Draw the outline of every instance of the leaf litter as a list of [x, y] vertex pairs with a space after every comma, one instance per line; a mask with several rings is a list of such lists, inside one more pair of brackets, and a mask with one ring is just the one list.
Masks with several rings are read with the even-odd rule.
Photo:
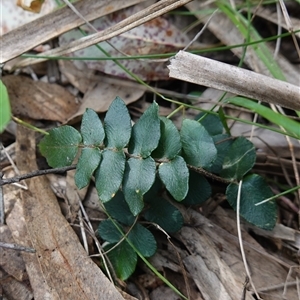
[[[174, 52], [183, 48], [189, 41], [189, 37], [173, 25], [166, 18], [160, 17], [148, 22], [129, 31], [111, 39], [107, 42], [97, 44], [113, 57], [137, 55], [143, 55]], [[168, 72], [165, 66], [165, 62], [152, 60], [139, 59], [137, 60], [120, 60], [119, 62], [130, 71], [137, 75], [143, 80], [163, 80], [168, 78]], [[114, 13], [91, 22], [93, 27], [100, 31], [113, 25], [141, 10], [149, 5], [149, 1], [126, 9], [120, 12]], [[89, 69], [101, 71], [108, 74], [120, 77], [130, 78], [127, 72], [124, 71], [111, 60], [99, 61], [85, 61]], [[107, 56], [95, 46], [72, 53], [73, 56], [84, 58], [85, 57], [104, 58]], [[60, 36], [59, 40], [61, 45], [67, 44], [83, 36], [81, 32], [75, 29]], [[88, 34], [93, 33], [89, 27], [83, 25], [83, 29]]]
[[[1, 278], [11, 278], [0, 282], [4, 294], [15, 293], [14, 288], [18, 287], [18, 299], [42, 299], [46, 294], [53, 295], [51, 299], [62, 298], [65, 292], [74, 294], [74, 299], [97, 299], [97, 297], [83, 295], [81, 290], [77, 290], [78, 285], [94, 283], [96, 287], [102, 279], [110, 287], [94, 290], [95, 296], [109, 291], [115, 293], [115, 289], [110, 286], [97, 267], [87, 256], [73, 230], [61, 214], [57, 201], [49, 187], [49, 182], [41, 178], [29, 180], [29, 191], [21, 191], [22, 204], [15, 193], [4, 191], [6, 207], [11, 207], [7, 211], [7, 227], [1, 227], [1, 237], [8, 236], [6, 241], [15, 242], [36, 248], [38, 255], [23, 254], [15, 261], [17, 266], [9, 266], [6, 259], [1, 260]], [[226, 299], [239, 299], [246, 283], [245, 274], [238, 247], [235, 219], [230, 210], [216, 205], [224, 200], [216, 195], [200, 209], [201, 213], [181, 207], [187, 225], [182, 230], [172, 237], [172, 241], [176, 243], [174, 247], [162, 237], [160, 241], [163, 248], [151, 259], [158, 270], [164, 273], [170, 281], [176, 283], [183, 293], [189, 293], [191, 299]], [[256, 287], [264, 299], [273, 299], [283, 293], [286, 286], [285, 298], [294, 300], [296, 293], [294, 286], [286, 285], [286, 281], [291, 282], [298, 276], [295, 259], [290, 255], [283, 253], [288, 249], [299, 249], [300, 245], [297, 241], [298, 231], [279, 223], [275, 228], [274, 236], [268, 237], [265, 232], [256, 230], [243, 223], [243, 238], [247, 253], [247, 258]], [[99, 68], [88, 62], [77, 74], [91, 74], [87, 82], [71, 71], [67, 77], [70, 83], [78, 89], [77, 95], [83, 94], [85, 98], [81, 109], [74, 99], [66, 90], [59, 96], [52, 95], [51, 84], [43, 95], [51, 93], [50, 99], [60, 99], [56, 101], [48, 100], [49, 112], [40, 112], [45, 103], [33, 101], [33, 107], [30, 101], [22, 97], [21, 103], [16, 105], [14, 111], [31, 118], [39, 120], [52, 120], [64, 122], [68, 119], [80, 118], [86, 107], [94, 108], [97, 112], [105, 112], [116, 93], [125, 100], [129, 99], [127, 104], [134, 102], [144, 95], [144, 91], [130, 88], [123, 89], [119, 86], [97, 82], [96, 69], [115, 75], [124, 76], [110, 61], [108, 65], [102, 64]], [[285, 160], [281, 159], [281, 167], [276, 156], [264, 143], [260, 143], [261, 164], [256, 166], [266, 173], [282, 176], [282, 164], [290, 174], [292, 169], [287, 148], [273, 141], [271, 146], [280, 153], [284, 152]], [[163, 287], [160, 281], [142, 267], [143, 273], [135, 276], [140, 285], [135, 284], [133, 280], [128, 280], [128, 290], [138, 297], [129, 287], [136, 286], [151, 299], [172, 299], [169, 288]], [[35, 164], [36, 158], [33, 153], [35, 137], [18, 127], [17, 144], [17, 159], [21, 173], [38, 169]], [[174, 50], [160, 40], [162, 46], [155, 40], [149, 44], [147, 37], [137, 39], [133, 29], [133, 34], [115, 38], [117, 49], [130, 55], [137, 53], [129, 51], [138, 47], [143, 54], [152, 53], [164, 46], [166, 51]], [[209, 29], [226, 44], [240, 43], [227, 34], [231, 30], [219, 24], [223, 19], [219, 18], [217, 23], [211, 22]], [[125, 63], [145, 79], [165, 79], [164, 69], [148, 73], [147, 69], [131, 64], [129, 60]], [[92, 187], [85, 197], [85, 202], [90, 201], [89, 213], [97, 211], [95, 219], [103, 217], [102, 209], [98, 202], [97, 194]], [[284, 66], [286, 78], [291, 82], [295, 81], [297, 72], [292, 64], [280, 55], [279, 64]], [[247, 65], [253, 69], [257, 67], [261, 73], [265, 72], [258, 60], [249, 54], [246, 58]], [[280, 225], [293, 231], [287, 242], [283, 241], [282, 235], [276, 235]], [[284, 209], [282, 220], [291, 218], [291, 213]], [[88, 101], [93, 97], [86, 91], [95, 89], [95, 100]], [[253, 299], [252, 293], [247, 290], [244, 299]], [[32, 90], [34, 85], [32, 81], [26, 86], [25, 91]], [[186, 6], [191, 10], [198, 10], [197, 6], [191, 6], [194, 2]], [[89, 239], [89, 248], [95, 251], [93, 241]], [[65, 187], [62, 183], [60, 200], [65, 193]], [[19, 84], [14, 83], [14, 90], [23, 84], [20, 77]], [[246, 131], [249, 127], [235, 129], [239, 133]], [[19, 112], [22, 106], [27, 106], [28, 112]], [[172, 26], [161, 17], [160, 23]], [[189, 292], [184, 280], [188, 276]], [[77, 206], [73, 213], [78, 211], [77, 201], [70, 208]], [[72, 199], [75, 195], [68, 193], [66, 198]], [[112, 56], [121, 54], [113, 49]], [[125, 41], [120, 47], [118, 39]], [[38, 90], [42, 89], [42, 82], [39, 82]], [[163, 31], [163, 27], [154, 27]], [[140, 101], [144, 107], [145, 100]], [[27, 269], [24, 273], [24, 262]], [[29, 277], [30, 286], [26, 283]], [[145, 275], [149, 276], [145, 283]], [[26, 145], [23, 151], [21, 145]], [[49, 117], [51, 110], [54, 114]], [[68, 187], [74, 191], [75, 187]], [[191, 113], [187, 111], [186, 117]]]

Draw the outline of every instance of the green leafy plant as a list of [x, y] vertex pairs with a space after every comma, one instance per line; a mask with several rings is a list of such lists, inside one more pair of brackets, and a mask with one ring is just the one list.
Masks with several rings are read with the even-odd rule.
[[10, 120], [11, 118], [11, 111], [8, 93], [6, 88], [2, 81], [0, 79], [0, 108], [1, 106], [0, 115], [0, 133], [3, 132], [6, 126]]
[[244, 137], [234, 138], [225, 133], [221, 120], [215, 115], [198, 115], [196, 120], [184, 120], [180, 132], [171, 121], [158, 115], [158, 105], [154, 102], [144, 113], [135, 125], [131, 126], [131, 120], [126, 104], [117, 96], [110, 106], [103, 123], [92, 109], [87, 109], [83, 116], [80, 132], [69, 126], [63, 126], [50, 130], [48, 135], [43, 138], [39, 145], [40, 150], [52, 167], [61, 167], [71, 165], [79, 151], [79, 159], [76, 167], [75, 182], [78, 188], [86, 187], [93, 176], [100, 201], [103, 203], [109, 218], [101, 223], [98, 229], [99, 236], [107, 242], [105, 248], [118, 276], [123, 279], [128, 278], [134, 270], [137, 262], [137, 252], [147, 258], [156, 252], [156, 243], [152, 233], [137, 220], [144, 220], [157, 224], [169, 233], [179, 231], [183, 224], [183, 217], [180, 212], [169, 200], [173, 199], [186, 205], [198, 205], [206, 201], [211, 196], [211, 187], [206, 177], [228, 183], [226, 194], [230, 205], [235, 209], [238, 191], [238, 182], [243, 179], [240, 214], [249, 222], [264, 229], [270, 230], [275, 226], [277, 211], [275, 201], [270, 201], [258, 206], [254, 204], [272, 196], [272, 192], [261, 176], [250, 173], [256, 158], [254, 145]]

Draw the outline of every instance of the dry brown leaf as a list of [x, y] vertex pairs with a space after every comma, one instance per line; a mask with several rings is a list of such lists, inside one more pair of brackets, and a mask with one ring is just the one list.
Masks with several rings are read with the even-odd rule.
[[[75, 179], [74, 179], [76, 171], [72, 170], [67, 173], [66, 182], [66, 198], [68, 202], [70, 213], [70, 214], [67, 219], [72, 223], [73, 223], [77, 216], [79, 209], [80, 205], [79, 201], [80, 203], [85, 197], [88, 190], [88, 186], [79, 190], [76, 185], [75, 183]], [[99, 198], [98, 201], [100, 201]]]
[[129, 104], [139, 99], [144, 93], [144, 91], [139, 89], [134, 89], [122, 86], [119, 86], [103, 82], [95, 83], [86, 93], [84, 97], [81, 105], [77, 112], [67, 121], [73, 123], [78, 120], [78, 117], [82, 116], [86, 109], [87, 108], [91, 108], [99, 113], [107, 111], [110, 105], [117, 95], [127, 104]]
[[69, 82], [81, 92], [84, 94], [89, 90], [90, 86], [94, 84], [99, 81], [99, 76], [95, 75], [95, 71], [93, 70], [88, 69], [86, 65], [83, 62], [75, 61], [74, 62], [65, 60], [61, 60], [57, 63], [59, 63], [59, 67], [62, 74], [66, 77]]
[[19, 76], [9, 75], [2, 78], [2, 79], [7, 88], [11, 104], [13, 114], [23, 117], [28, 117], [34, 119], [43, 119], [63, 122], [76, 112], [79, 106], [76, 102], [74, 96], [64, 88], [59, 85], [36, 81], [24, 76]]
[[68, 222], [73, 223], [77, 217], [80, 205], [79, 203], [83, 198], [84, 200], [88, 187], [84, 188], [80, 190], [76, 187], [74, 179], [75, 170], [67, 171], [67, 175], [51, 174], [47, 174], [46, 176], [53, 191], [58, 198], [63, 199], [63, 201], [60, 201], [59, 204], [63, 214], [68, 221]]
[[[26, 267], [34, 293], [41, 288], [40, 284], [44, 285], [46, 291], [51, 295], [48, 299], [68, 299], [77, 300], [108, 299], [112, 300], [123, 299], [122, 297], [104, 275], [99, 268], [87, 255], [73, 230], [63, 216], [61, 212], [55, 196], [52, 191], [46, 178], [44, 177], [36, 177], [29, 180], [29, 190], [21, 192], [23, 210], [27, 231], [28, 241], [28, 245], [37, 250], [35, 254], [22, 254], [26, 263]], [[17, 165], [21, 173], [27, 173], [33, 170], [37, 169], [35, 153], [35, 133], [25, 128], [19, 126], [17, 130]], [[35, 300], [44, 299], [45, 293], [42, 298], [35, 295]]]
[[23, 9], [31, 12], [38, 13], [40, 12], [44, 1], [38, 0], [33, 0], [30, 2], [29, 3], [23, 0], [17, 0], [17, 5], [21, 7]]
[[[166, 18], [161, 16], [150, 21], [140, 25], [126, 32], [107, 41], [98, 44], [102, 49], [112, 57], [120, 56], [120, 52], [124, 55], [147, 55], [151, 54], [176, 52], [177, 50], [182, 49], [190, 42], [190, 38], [182, 31], [175, 26]], [[72, 56], [82, 58], [88, 68], [118, 77], [132, 79], [132, 77], [127, 70], [133, 73], [141, 79], [150, 81], [168, 79], [168, 72], [165, 66], [164, 60], [147, 60], [149, 59], [122, 60], [118, 61], [128, 70], [121, 69], [114, 60], [100, 60], [108, 55], [103, 53], [96, 47], [89, 47], [70, 54]], [[111, 27], [154, 4], [157, 1], [149, 0], [147, 1], [106, 16], [97, 19], [91, 22], [93, 29], [85, 24], [82, 28], [88, 35], [97, 32], [102, 32]], [[59, 41], [60, 46], [68, 45], [72, 42], [83, 37], [82, 33], [77, 28], [61, 35]], [[84, 60], [88, 57], [95, 57], [100, 58], [93, 60]]]
[[128, 86], [120, 84], [119, 82], [111, 83], [105, 80], [105, 76], [97, 75], [93, 75], [94, 71], [89, 70], [86, 65], [75, 66], [73, 63], [66, 61], [60, 61], [60, 67], [62, 72], [73, 85], [85, 94], [80, 107], [76, 113], [69, 118], [68, 122], [73, 123], [77, 122], [83, 114], [87, 108], [93, 108], [97, 113], [102, 113], [107, 111], [112, 101], [118, 96], [123, 99], [126, 104], [129, 104], [136, 101], [145, 93], [145, 89], [130, 85]]

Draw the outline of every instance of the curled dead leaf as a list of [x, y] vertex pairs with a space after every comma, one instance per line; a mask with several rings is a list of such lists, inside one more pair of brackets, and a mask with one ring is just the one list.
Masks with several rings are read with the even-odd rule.
[[25, 10], [28, 11], [35, 13], [39, 13], [41, 10], [44, 0], [34, 0], [30, 2], [27, 5], [26, 1], [22, 0], [18, 0], [16, 4]]
[[9, 75], [3, 77], [2, 80], [7, 88], [11, 104], [12, 112], [15, 115], [23, 117], [28, 117], [34, 119], [41, 119], [64, 122], [78, 110], [79, 105], [75, 100], [75, 96], [74, 96], [64, 88], [56, 84], [52, 84], [39, 81], [34, 81], [26, 76], [19, 76]]

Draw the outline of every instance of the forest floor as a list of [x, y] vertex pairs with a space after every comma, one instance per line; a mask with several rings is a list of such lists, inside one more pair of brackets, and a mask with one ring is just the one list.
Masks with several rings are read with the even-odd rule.
[[[8, 91], [13, 118], [1, 135], [1, 150], [0, 163], [3, 179], [50, 168], [36, 147], [44, 134], [23, 126], [22, 121], [44, 131], [66, 123], [79, 129], [82, 116], [87, 107], [95, 110], [102, 119], [116, 95], [124, 100], [135, 123], [154, 100], [159, 104], [159, 114], [170, 118], [179, 130], [183, 119], [193, 119], [202, 110], [208, 111], [218, 107], [224, 92], [217, 70], [216, 86], [205, 86], [169, 77], [169, 58], [187, 46], [200, 31], [201, 35], [186, 50], [192, 50], [205, 57], [273, 78], [285, 79], [290, 85], [300, 87], [300, 56], [298, 45], [300, 37], [300, 10], [298, 1], [283, 1], [290, 19], [286, 19], [280, 4], [250, 3], [230, 3], [193, 1], [172, 10], [168, 5], [179, 1], [163, 0], [158, 2], [165, 8], [156, 9], [158, 17], [143, 24], [157, 1], [110, 1], [110, 5], [94, 0], [79, 1], [73, 5], [82, 16], [78, 16], [68, 6], [46, 15], [56, 7], [56, 1], [47, 1], [40, 15], [27, 12], [10, 1], [3, 0], [4, 18], [1, 29], [4, 34], [1, 38], [3, 67], [1, 79]], [[300, 196], [299, 192], [300, 140], [269, 129], [279, 125], [251, 111], [231, 105], [220, 105], [231, 119], [227, 120], [232, 136], [245, 136], [254, 144], [256, 151], [256, 162], [252, 171], [263, 176], [276, 194], [299, 186], [296, 190], [277, 198], [278, 216], [275, 228], [271, 231], [260, 229], [242, 219], [238, 227], [236, 213], [226, 201], [226, 184], [208, 178], [213, 190], [209, 199], [200, 205], [186, 207], [179, 203], [174, 203], [183, 216], [184, 224], [178, 232], [169, 235], [153, 226], [148, 227], [156, 238], [158, 250], [148, 261], [169, 282], [169, 286], [159, 278], [139, 259], [135, 273], [126, 280], [119, 280], [110, 266], [110, 277], [103, 266], [103, 242], [97, 234], [98, 225], [107, 218], [100, 203], [94, 182], [79, 191], [74, 182], [75, 170], [31, 178], [15, 183], [1, 186], [4, 204], [1, 214], [0, 239], [0, 298], [9, 300], [50, 299], [162, 299], [166, 300], [181, 299], [176, 290], [190, 300], [211, 299], [300, 299], [299, 272], [299, 252], [300, 248], [299, 219]], [[266, 81], [264, 92], [269, 100], [264, 105], [276, 108], [279, 113], [299, 122], [299, 97], [294, 102], [268, 103], [272, 93]], [[75, 29], [80, 25], [87, 34], [103, 30], [103, 37], [98, 40], [106, 54], [93, 47], [80, 46], [85, 42], [80, 31]], [[113, 34], [132, 24], [137, 19], [142, 25], [128, 32]], [[244, 33], [241, 28], [244, 23], [236, 21], [243, 17], [248, 22]], [[4, 248], [3, 243], [14, 244], [16, 249]], [[82, 60], [69, 60], [65, 57], [82, 58]], [[259, 39], [262, 43], [250, 44]], [[250, 79], [248, 88], [253, 89]], [[20, 245], [27, 248], [19, 250]]]

